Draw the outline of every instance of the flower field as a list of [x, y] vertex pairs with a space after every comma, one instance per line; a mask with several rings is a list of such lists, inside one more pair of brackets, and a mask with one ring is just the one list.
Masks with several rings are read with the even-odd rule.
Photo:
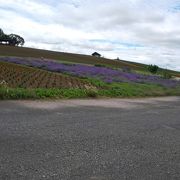
[[92, 86], [91, 84], [77, 78], [73, 77], [67, 77], [59, 73], [53, 73], [42, 70], [35, 68], [25, 67], [14, 64], [12, 64], [4, 62], [0, 62], [0, 82], [3, 82], [7, 83], [8, 87], [14, 88], [18, 87], [25, 88], [72, 88], [87, 89]]
[[[154, 84], [161, 85], [165, 87], [170, 87], [168, 88], [180, 86], [180, 81], [173, 80], [169, 79], [163, 79], [162, 77], [153, 75], [144, 75], [136, 73], [130, 72], [123, 72], [122, 70], [118, 69], [113, 69], [105, 67], [98, 67], [79, 64], [64, 64], [56, 61], [50, 60], [40, 59], [30, 58], [8, 57], [1, 57], [0, 60], [2, 62], [7, 62], [19, 64], [38, 68], [47, 70], [49, 71], [63, 73], [75, 76], [80, 77], [92, 78], [101, 80], [107, 83], [120, 82], [132, 82], [139, 83]], [[45, 79], [51, 79], [51, 85], [47, 85], [51, 87], [53, 83], [56, 87], [57, 85], [56, 81], [57, 77], [52, 80], [50, 76], [49, 76]], [[42, 74], [42, 78], [43, 80], [43, 76]], [[26, 74], [25, 77], [27, 76]]]

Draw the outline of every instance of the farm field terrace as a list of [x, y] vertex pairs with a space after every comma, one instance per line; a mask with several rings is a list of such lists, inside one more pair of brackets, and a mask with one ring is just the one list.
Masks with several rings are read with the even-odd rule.
[[[78, 63], [91, 65], [100, 64], [107, 66], [120, 68], [127, 67], [133, 70], [138, 70], [136, 71], [142, 72], [142, 71], [146, 73], [147, 71], [147, 66], [148, 65], [135, 62], [133, 62], [125, 60], [113, 60], [106, 58], [97, 58], [90, 55], [76, 54], [64, 52], [52, 51], [48, 50], [31, 48], [14, 46], [10, 46], [0, 45], [0, 56], [8, 56], [25, 57], [29, 57], [38, 58], [43, 57], [47, 59], [52, 59], [57, 60], [62, 62], [63, 61], [69, 63]], [[180, 72], [175, 71], [171, 70], [168, 70], [169, 74], [170, 72], [172, 76], [180, 77]], [[161, 73], [164, 69], [159, 68], [159, 73]]]
[[63, 52], [51, 51], [42, 49], [26, 48], [28, 47], [8, 46], [0, 45], [0, 56], [8, 56], [25, 57], [29, 57], [38, 58], [43, 57], [47, 59], [52, 59], [67, 62], [73, 63], [90, 64], [92, 65], [97, 64], [103, 64], [108, 66], [117, 67], [123, 67], [125, 66], [130, 68], [139, 70], [144, 69], [144, 66], [139, 65], [141, 64], [136, 64], [123, 61], [119, 60], [119, 61], [107, 59], [108, 58], [97, 58], [89, 55], [77, 54]]
[[123, 72], [122, 70], [108, 67], [101, 67], [78, 64], [67, 64], [52, 60], [32, 58], [8, 57], [0, 57], [0, 70], [1, 68], [0, 77], [0, 99], [7, 99], [48, 98], [70, 98], [103, 97], [136, 97], [155, 96], [176, 95], [180, 95], [180, 82], [169, 79], [163, 79], [162, 77], [153, 75], [144, 75], [133, 72]]

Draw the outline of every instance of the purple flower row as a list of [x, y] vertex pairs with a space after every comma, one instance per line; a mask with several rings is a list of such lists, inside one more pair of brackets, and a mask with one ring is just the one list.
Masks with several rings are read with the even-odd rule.
[[19, 64], [44, 69], [50, 71], [56, 72], [65, 73], [76, 76], [81, 77], [95, 78], [103, 81], [108, 83], [119, 82], [128, 82], [145, 83], [149, 83], [158, 84], [167, 87], [175, 87], [180, 85], [180, 82], [175, 80], [165, 79], [159, 76], [151, 75], [144, 75], [136, 73], [132, 73], [124, 72], [120, 70], [116, 70], [104, 67], [98, 67], [86, 65], [78, 64], [66, 64], [62, 63], [52, 60], [41, 59], [29, 58], [9, 57], [0, 57], [0, 61], [2, 61]]

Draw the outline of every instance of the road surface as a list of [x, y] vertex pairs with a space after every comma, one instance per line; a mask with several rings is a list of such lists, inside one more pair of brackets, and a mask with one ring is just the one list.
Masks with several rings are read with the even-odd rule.
[[176, 180], [180, 180], [180, 97], [165, 97], [164, 98], [130, 99], [83, 100], [37, 101], [0, 101], [0, 180]]

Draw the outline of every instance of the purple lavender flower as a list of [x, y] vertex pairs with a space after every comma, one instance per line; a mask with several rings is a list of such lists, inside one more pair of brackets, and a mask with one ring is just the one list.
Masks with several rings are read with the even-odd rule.
[[87, 65], [79, 64], [69, 64], [71, 65], [61, 63], [57, 61], [53, 60], [44, 59], [30, 58], [9, 57], [0, 57], [0, 61], [8, 62], [13, 63], [39, 68], [54, 72], [66, 73], [72, 75], [79, 77], [94, 78], [99, 79], [103, 81], [108, 83], [119, 82], [130, 82], [143, 83], [147, 83], [158, 84], [167, 87], [173, 87], [180, 86], [180, 81], [173, 80], [169, 79], [163, 79], [162, 77], [153, 75], [145, 75], [129, 72], [125, 72], [104, 67], [99, 67]]

